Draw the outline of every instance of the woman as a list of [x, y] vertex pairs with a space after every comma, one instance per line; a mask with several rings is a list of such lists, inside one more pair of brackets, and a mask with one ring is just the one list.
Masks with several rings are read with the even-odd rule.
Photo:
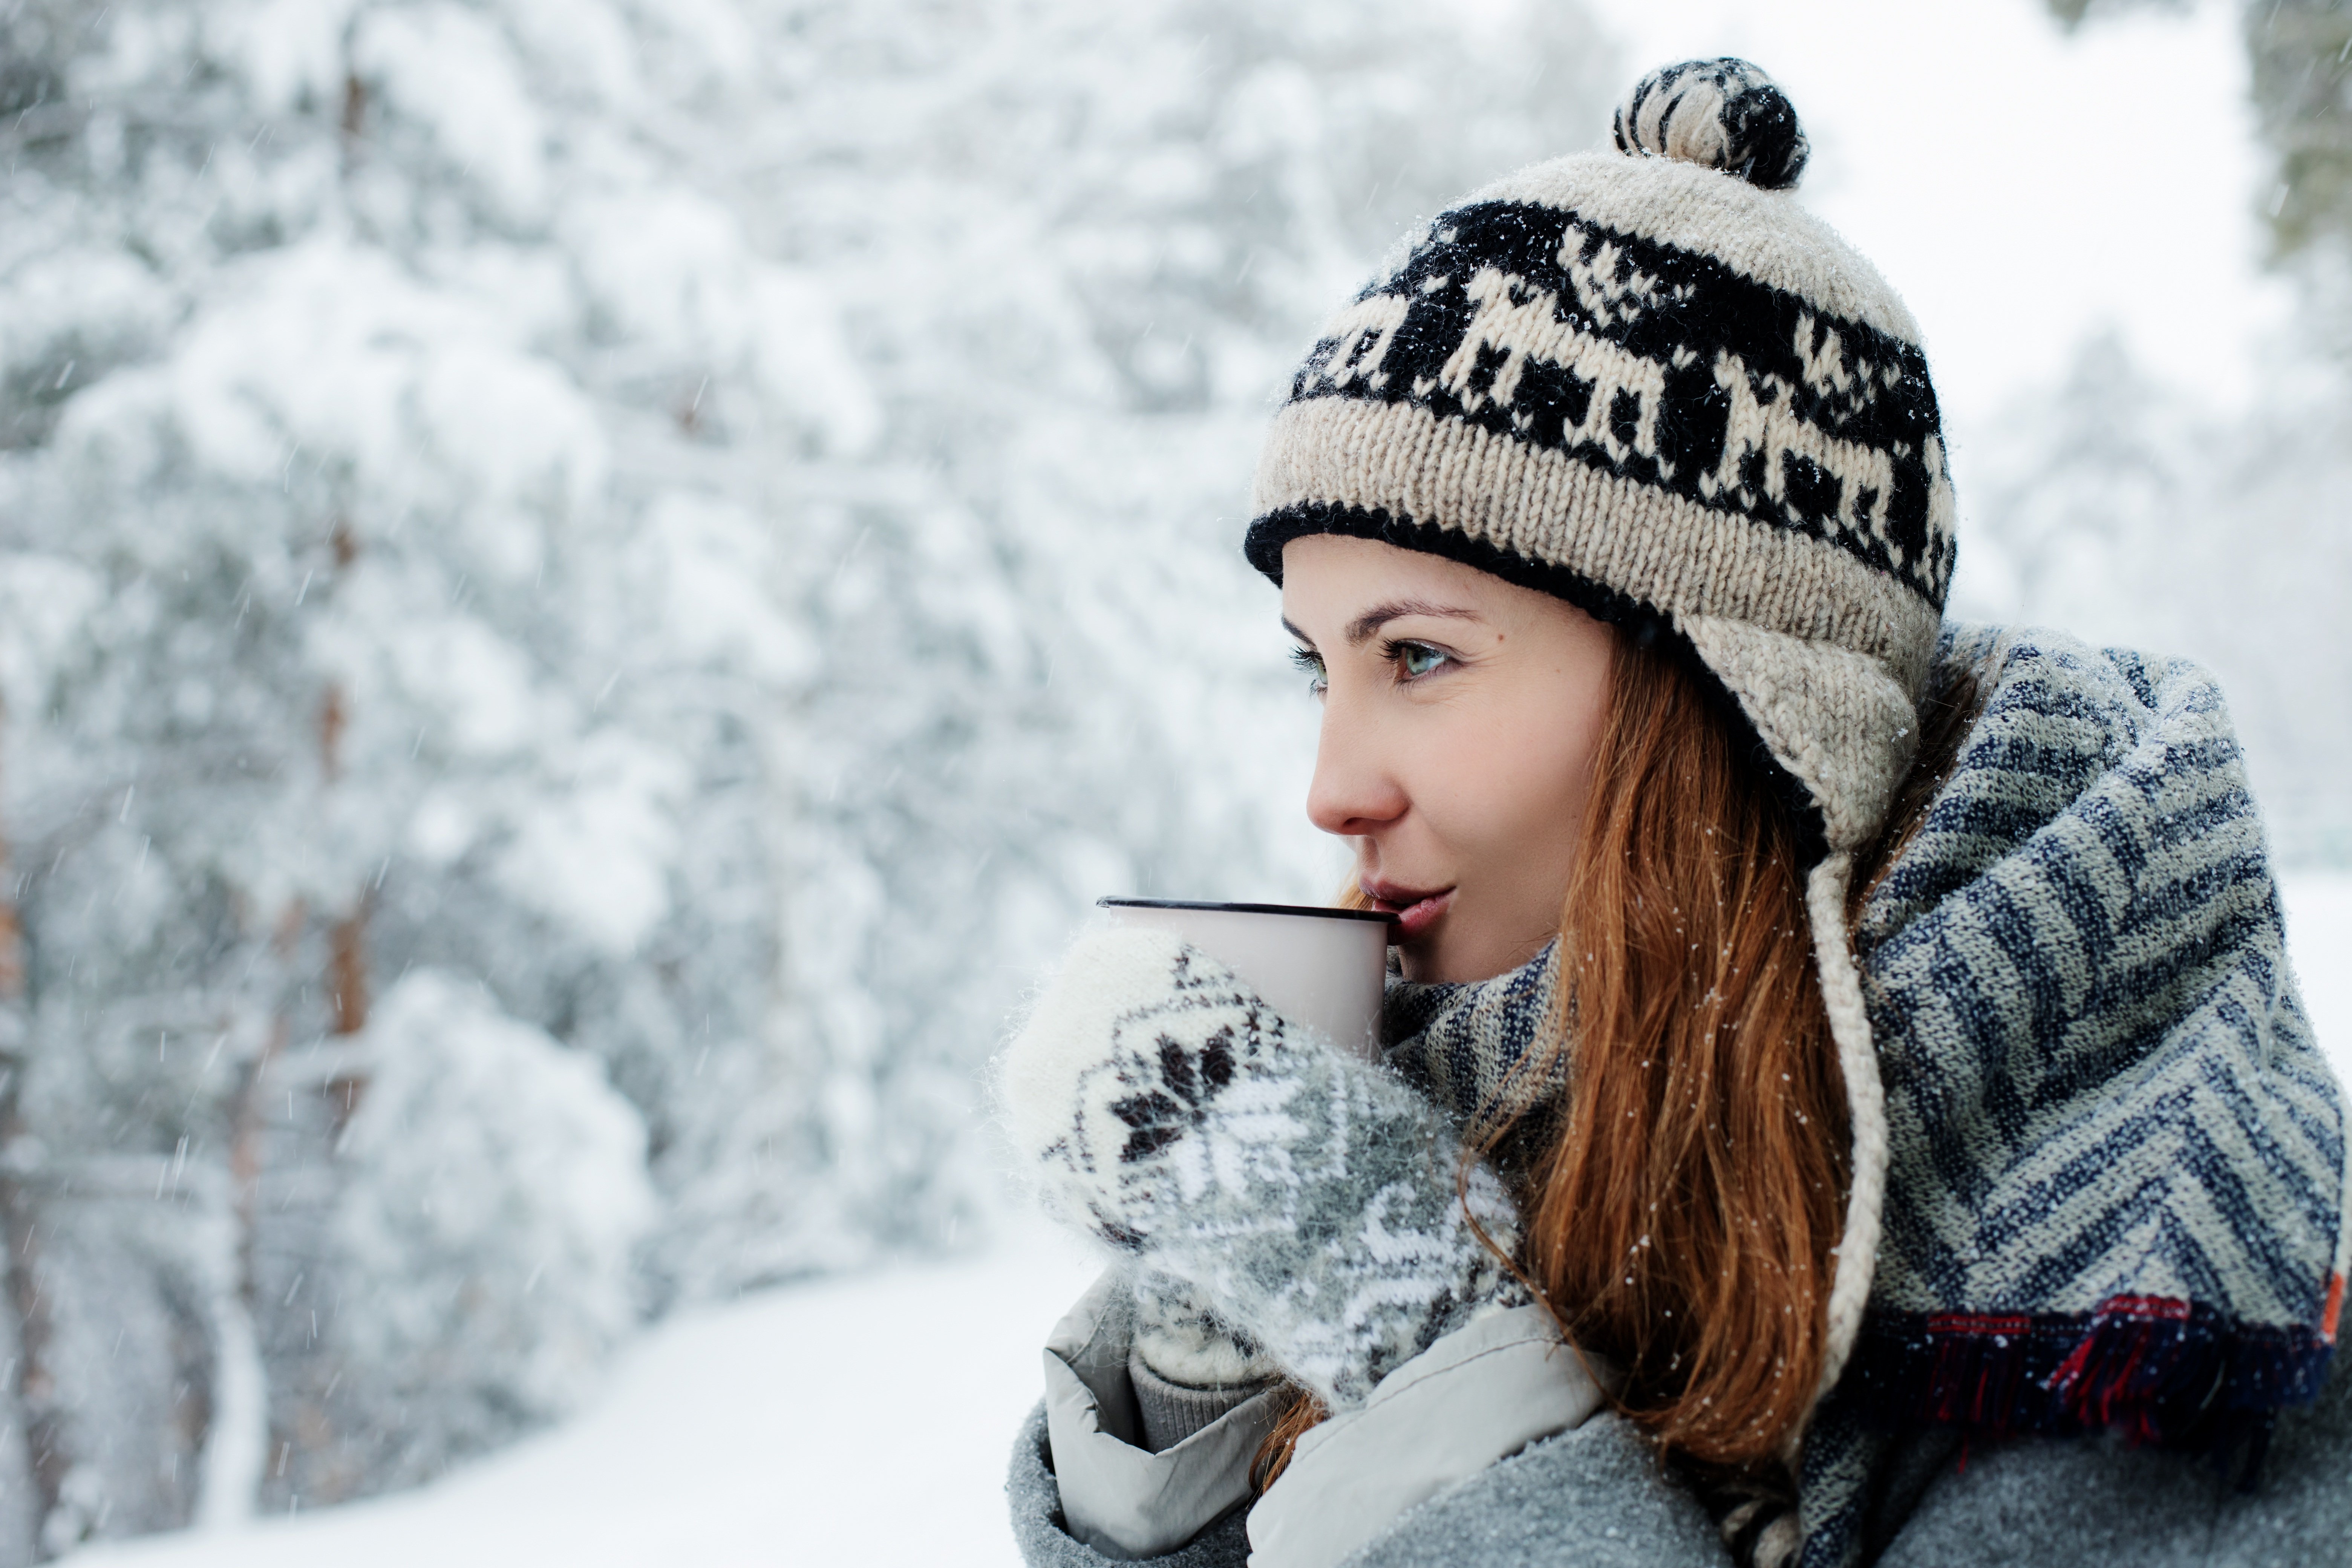
[[999, 1064], [1007, 1123], [1050, 1208], [1121, 1255], [1049, 1343], [1047, 1400], [1014, 1455], [1014, 1524], [1033, 1563], [1752, 1563], [2352, 1560], [2352, 1406], [2324, 1382], [2347, 1261], [2344, 1113], [2288, 973], [2263, 840], [2217, 692], [2193, 667], [2032, 636], [1945, 627], [1954, 516], [1934, 396], [1910, 316], [1868, 265], [1792, 202], [1807, 148], [1785, 98], [1752, 66], [1717, 59], [1654, 72], [1618, 111], [1615, 150], [1535, 166], [1454, 208], [1325, 331], [1269, 437], [1249, 539], [1326, 708], [1309, 816], [1357, 847], [1360, 899], [1401, 916], [1381, 1068], [1302, 1037], [1214, 962], [1160, 933], [1105, 930], [1081, 938]]

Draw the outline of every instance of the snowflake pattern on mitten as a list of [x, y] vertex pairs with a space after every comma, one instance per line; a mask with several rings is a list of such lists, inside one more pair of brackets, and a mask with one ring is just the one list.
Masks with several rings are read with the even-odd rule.
[[1010, 1132], [1033, 1163], [1047, 1208], [1136, 1258], [1139, 1266], [1191, 1282], [1221, 1320], [1256, 1343], [1336, 1409], [1360, 1404], [1386, 1372], [1483, 1312], [1529, 1299], [1502, 1261], [1517, 1243], [1516, 1215], [1498, 1181], [1483, 1166], [1467, 1163], [1448, 1121], [1394, 1075], [1292, 1027], [1226, 968], [1164, 931], [1108, 927], [1082, 936], [1001, 1059], [999, 1080]]

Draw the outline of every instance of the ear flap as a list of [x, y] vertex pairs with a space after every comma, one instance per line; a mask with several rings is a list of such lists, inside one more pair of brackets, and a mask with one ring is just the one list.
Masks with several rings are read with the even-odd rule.
[[1916, 682], [1906, 685], [1885, 662], [1826, 641], [1808, 640], [1725, 617], [1675, 616], [1675, 625], [1735, 697], [1770, 753], [1806, 788], [1822, 813], [1828, 847], [1834, 852], [1853, 852], [1883, 827], [1893, 796], [1918, 748]]

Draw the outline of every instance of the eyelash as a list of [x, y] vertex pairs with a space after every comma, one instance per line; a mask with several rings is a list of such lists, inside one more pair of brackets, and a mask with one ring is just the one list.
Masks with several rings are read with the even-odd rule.
[[1308, 677], [1310, 692], [1319, 695], [1327, 685], [1324, 663], [1319, 654], [1310, 649], [1301, 647], [1292, 649], [1289, 657], [1294, 668]]
[[1434, 656], [1439, 662], [1418, 675], [1407, 674], [1401, 675], [1401, 681], [1407, 682], [1423, 679], [1454, 660], [1452, 655], [1430, 644], [1410, 639], [1395, 640], [1383, 640], [1381, 650], [1383, 661], [1393, 667], [1399, 666], [1408, 652], [1415, 650]]
[[[1425, 678], [1454, 660], [1454, 656], [1427, 643], [1408, 639], [1389, 639], [1382, 642], [1380, 651], [1382, 661], [1394, 668], [1399, 666], [1409, 651], [1418, 651], [1433, 656], [1438, 662], [1418, 674], [1400, 673], [1399, 684], [1407, 683]], [[1318, 694], [1326, 689], [1328, 680], [1325, 664], [1319, 653], [1307, 648], [1294, 648], [1289, 656], [1293, 666], [1310, 679], [1310, 690]]]

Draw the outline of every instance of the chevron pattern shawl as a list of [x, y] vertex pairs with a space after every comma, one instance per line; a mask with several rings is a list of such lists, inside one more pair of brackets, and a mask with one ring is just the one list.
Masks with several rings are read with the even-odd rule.
[[[2056, 633], [1948, 632], [1937, 657], [1978, 668], [1986, 706], [1920, 830], [1865, 906], [1855, 939], [1885, 1091], [1891, 1150], [1885, 1225], [1863, 1336], [1841, 1382], [1814, 1414], [1800, 1471], [1807, 1568], [1843, 1568], [1864, 1554], [1863, 1515], [1878, 1469], [1906, 1433], [1940, 1425], [1986, 1438], [2118, 1430], [2135, 1443], [2254, 1458], [2278, 1409], [2316, 1396], [2333, 1343], [2347, 1258], [2346, 1132], [2342, 1093], [2315, 1044], [2292, 977], [2262, 827], [2219, 688], [2194, 665], [2090, 647]], [[1402, 987], [1391, 1001], [1391, 1062], [1465, 1118], [1529, 1091], [1523, 1060], [1550, 987], [1549, 954], [1512, 975], [1468, 987]]]

